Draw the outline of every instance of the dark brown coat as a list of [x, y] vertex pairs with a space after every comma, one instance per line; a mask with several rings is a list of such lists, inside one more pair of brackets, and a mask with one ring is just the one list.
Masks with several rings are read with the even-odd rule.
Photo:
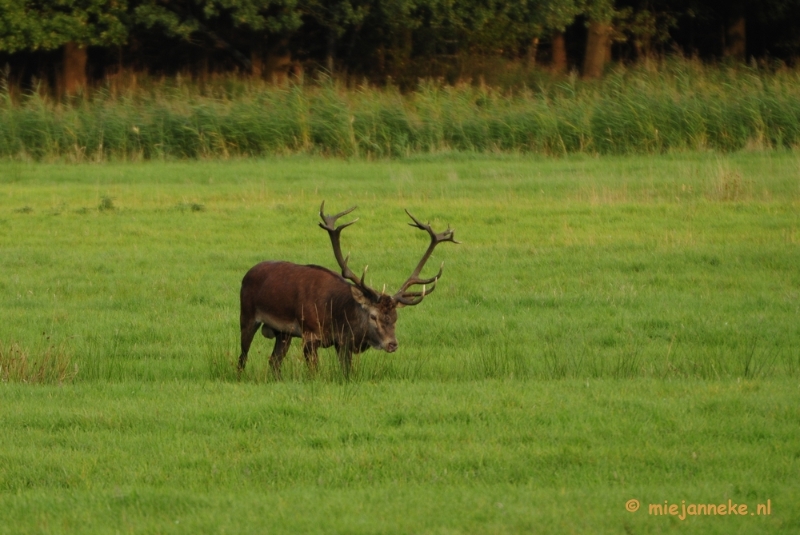
[[[305, 359], [312, 371], [317, 369], [317, 348], [335, 346], [345, 377], [349, 374], [352, 354], [362, 352], [370, 347], [392, 353], [398, 348], [395, 332], [397, 308], [419, 304], [425, 296], [433, 291], [442, 272], [441, 268], [436, 276], [428, 279], [419, 278], [420, 272], [437, 244], [444, 241], [454, 241], [452, 228], [438, 234], [428, 225], [423, 224], [410, 215], [416, 227], [427, 231], [431, 237], [431, 243], [412, 274], [393, 296], [380, 293], [366, 285], [363, 274], [360, 279], [347, 267], [347, 258], [343, 258], [339, 241], [341, 231], [354, 222], [335, 227], [335, 221], [356, 207], [332, 216], [323, 214], [324, 202], [320, 209], [321, 227], [329, 233], [335, 256], [342, 271], [342, 276], [322, 266], [296, 264], [280, 261], [261, 262], [249, 270], [243, 278], [240, 296], [241, 351], [238, 367], [240, 373], [245, 367], [251, 342], [260, 326], [265, 337], [277, 339], [270, 360], [273, 373], [279, 378], [281, 364], [293, 337], [302, 338]], [[422, 285], [422, 291], [408, 291], [413, 285]]]

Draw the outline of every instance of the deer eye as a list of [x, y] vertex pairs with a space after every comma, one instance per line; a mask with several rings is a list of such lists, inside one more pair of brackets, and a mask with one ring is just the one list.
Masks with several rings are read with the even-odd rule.
[[370, 317], [370, 319], [377, 322], [378, 318], [377, 314], [373, 313], [371, 313], [369, 317]]

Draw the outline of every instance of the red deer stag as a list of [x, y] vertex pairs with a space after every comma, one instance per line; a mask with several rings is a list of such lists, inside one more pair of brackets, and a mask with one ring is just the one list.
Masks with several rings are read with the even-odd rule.
[[[245, 369], [249, 348], [260, 325], [264, 337], [277, 339], [269, 361], [274, 374], [279, 379], [281, 364], [293, 337], [302, 338], [304, 358], [312, 372], [317, 369], [317, 348], [335, 346], [345, 377], [349, 374], [352, 354], [362, 352], [370, 347], [391, 353], [397, 350], [398, 344], [395, 336], [396, 308], [420, 304], [423, 298], [433, 292], [442, 273], [443, 265], [434, 277], [422, 280], [419, 275], [437, 244], [444, 242], [460, 243], [454, 239], [454, 228], [436, 234], [429, 224], [423, 224], [406, 210], [413, 222], [408, 225], [427, 231], [430, 236], [430, 245], [411, 275], [393, 296], [371, 289], [365, 282], [366, 266], [360, 279], [347, 266], [349, 257], [343, 257], [340, 244], [340, 232], [358, 219], [335, 227], [336, 220], [353, 211], [354, 207], [335, 215], [324, 215], [324, 200], [320, 208], [321, 227], [328, 232], [336, 259], [341, 270], [341, 276], [331, 270], [315, 265], [302, 265], [281, 261], [268, 261], [260, 263], [251, 268], [243, 278], [240, 296], [241, 353], [238, 364], [239, 374]], [[408, 291], [413, 286], [422, 286], [421, 291]]]

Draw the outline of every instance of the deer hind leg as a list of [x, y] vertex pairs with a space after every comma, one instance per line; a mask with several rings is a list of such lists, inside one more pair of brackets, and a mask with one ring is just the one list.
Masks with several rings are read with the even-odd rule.
[[318, 366], [318, 355], [317, 351], [321, 343], [317, 340], [310, 340], [304, 342], [303, 349], [304, 357], [311, 373], [314, 374], [316, 373]]
[[276, 341], [270, 359], [270, 364], [273, 374], [276, 379], [281, 379], [281, 367], [282, 361], [288, 351], [291, 344], [291, 335], [279, 332], [275, 332]]
[[244, 369], [247, 361], [249, 349], [251, 345], [253, 338], [261, 323], [256, 322], [253, 318], [247, 319], [243, 317], [240, 322], [241, 330], [241, 353], [239, 358], [237, 371], [240, 375]]

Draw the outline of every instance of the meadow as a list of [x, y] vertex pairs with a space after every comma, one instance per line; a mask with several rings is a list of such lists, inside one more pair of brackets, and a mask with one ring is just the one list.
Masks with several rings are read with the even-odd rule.
[[[653, 156], [547, 158], [534, 156], [453, 153], [380, 161], [322, 159], [303, 155], [264, 159], [79, 164], [0, 162], [0, 511], [0, 533], [134, 532], [505, 533], [542, 532], [645, 533], [782, 533], [800, 530], [800, 269], [800, 160], [792, 150], [724, 154], [701, 152]], [[244, 377], [237, 380], [239, 283], [247, 269], [264, 258], [335, 266], [327, 235], [315, 225], [321, 200], [331, 212], [357, 204], [360, 221], [342, 235], [355, 270], [369, 263], [369, 284], [392, 291], [409, 274], [427, 245], [426, 235], [407, 226], [403, 207], [440, 229], [452, 224], [462, 245], [442, 244], [427, 267], [445, 263], [440, 287], [421, 304], [399, 310], [397, 354], [366, 352], [356, 360], [352, 378], [344, 381], [332, 351], [322, 351], [319, 374], [310, 376], [296, 342], [284, 363], [283, 382], [273, 380], [266, 361], [272, 344], [257, 336]], [[747, 504], [748, 514], [678, 517], [648, 515], [648, 504], [725, 503]], [[749, 515], [770, 500], [770, 515]], [[625, 509], [631, 498], [643, 504], [635, 513]]]

